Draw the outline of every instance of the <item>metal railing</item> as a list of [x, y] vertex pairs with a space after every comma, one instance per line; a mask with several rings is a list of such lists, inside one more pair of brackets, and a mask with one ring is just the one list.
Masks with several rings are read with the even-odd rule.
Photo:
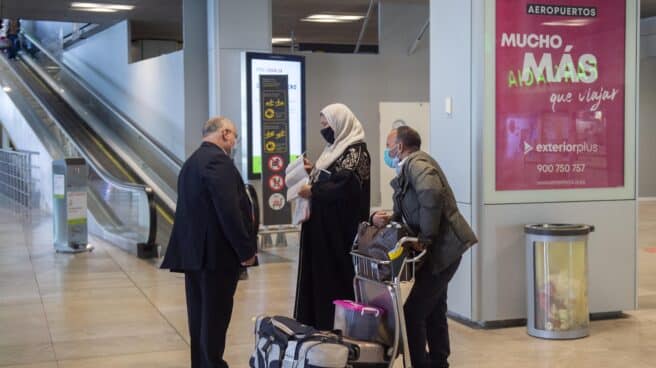
[[33, 162], [32, 155], [38, 155], [38, 152], [22, 151], [16, 151], [4, 149], [0, 149], [0, 195], [4, 196], [10, 203], [15, 214], [26, 220], [31, 220], [31, 214], [33, 186], [32, 164]]

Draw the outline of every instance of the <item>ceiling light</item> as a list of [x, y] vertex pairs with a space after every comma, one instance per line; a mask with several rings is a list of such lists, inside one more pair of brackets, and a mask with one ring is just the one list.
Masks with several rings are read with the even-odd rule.
[[133, 5], [113, 4], [90, 3], [84, 2], [73, 2], [70, 6], [76, 10], [90, 11], [99, 12], [106, 12], [127, 11], [135, 9]]
[[361, 20], [366, 17], [362, 15], [344, 14], [314, 14], [300, 20], [310, 22], [331, 23], [352, 22]]
[[272, 44], [288, 43], [292, 41], [292, 39], [287, 37], [276, 37], [272, 38]]
[[335, 19], [334, 15], [326, 14], [315, 14], [307, 17], [305, 18], [309, 20], [322, 19]]
[[92, 12], [97, 12], [112, 13], [117, 12], [117, 10], [105, 8], [78, 8], [73, 10], [76, 10]]
[[105, 7], [112, 9], [125, 11], [129, 11], [134, 9], [134, 7], [135, 6], [131, 5], [112, 4], [108, 5]]
[[310, 20], [321, 19], [333, 19], [345, 21], [355, 21], [360, 20], [364, 18], [364, 16], [360, 15], [347, 15], [327, 14], [315, 14], [307, 17], [305, 18]]
[[345, 21], [356, 21], [361, 20], [365, 18], [365, 16], [355, 15], [341, 15], [339, 16], [335, 16], [337, 19]]
[[4, 86], [3, 89], [4, 92], [11, 92], [12, 88], [11, 90], [11, 87], [7, 86]]
[[300, 21], [307, 22], [326, 23], [347, 23], [345, 22], [340, 20], [334, 19], [312, 19], [304, 18]]

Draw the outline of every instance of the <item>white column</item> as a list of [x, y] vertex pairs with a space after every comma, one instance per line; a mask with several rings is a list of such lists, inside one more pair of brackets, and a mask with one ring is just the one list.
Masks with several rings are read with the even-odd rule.
[[246, 100], [245, 69], [244, 52], [249, 51], [267, 53], [271, 53], [272, 17], [270, 0], [208, 0], [208, 21], [210, 34], [208, 38], [209, 46], [210, 92], [209, 96], [210, 110], [213, 114], [227, 116], [240, 128], [240, 142], [235, 160], [245, 179], [247, 174], [246, 154], [247, 144], [247, 132], [245, 107], [242, 103]]
[[184, 9], [185, 97], [185, 150], [188, 156], [199, 145], [201, 125], [211, 116], [221, 115], [230, 118], [240, 129], [240, 140], [236, 160], [240, 169], [245, 177], [246, 169], [245, 158], [241, 153], [246, 151], [247, 126], [242, 111], [242, 102], [245, 98], [245, 73], [242, 56], [245, 51], [271, 53], [271, 0], [208, 0], [204, 1], [184, 0]]
[[184, 125], [185, 153], [187, 157], [199, 146], [202, 126], [209, 118], [208, 95], [208, 48], [207, 37], [208, 33], [207, 20], [207, 5], [205, 1], [193, 0], [183, 0], [183, 50], [184, 90], [184, 112], [185, 120]]
[[[449, 311], [465, 319], [484, 325], [491, 322], [518, 321], [526, 317], [526, 272], [524, 224], [555, 222], [596, 224], [596, 231], [590, 235], [589, 252], [589, 305], [592, 314], [634, 309], [636, 292], [636, 215], [634, 198], [615, 200], [599, 196], [593, 200], [547, 202], [543, 196], [524, 203], [501, 203], [485, 196], [484, 188], [494, 182], [494, 158], [487, 151], [494, 139], [494, 19], [495, 1], [481, 0], [450, 1], [430, 0], [430, 60], [431, 154], [438, 159], [448, 176], [460, 208], [477, 233], [480, 243], [466, 253], [449, 288]], [[637, 10], [635, 1], [627, 0], [627, 61], [626, 99], [627, 120], [630, 127], [635, 119], [637, 78], [635, 73], [637, 26]], [[636, 152], [635, 144], [628, 144], [629, 171]], [[445, 113], [445, 101], [449, 97], [452, 102], [452, 114]], [[626, 129], [625, 134], [633, 134], [632, 129]]]

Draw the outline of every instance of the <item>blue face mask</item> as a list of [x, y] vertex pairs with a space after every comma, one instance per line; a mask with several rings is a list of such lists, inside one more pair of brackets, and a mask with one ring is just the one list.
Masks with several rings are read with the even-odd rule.
[[390, 154], [390, 149], [386, 148], [384, 152], [384, 161], [388, 167], [395, 169], [396, 169], [398, 175], [399, 161], [398, 157], [391, 158]]

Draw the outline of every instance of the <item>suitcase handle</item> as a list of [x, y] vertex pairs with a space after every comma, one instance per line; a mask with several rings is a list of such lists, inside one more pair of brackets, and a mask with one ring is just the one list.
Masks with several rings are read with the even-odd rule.
[[379, 317], [380, 315], [381, 314], [379, 309], [370, 307], [363, 307], [361, 310], [361, 315], [371, 312], [371, 314], [375, 314], [375, 317]]

